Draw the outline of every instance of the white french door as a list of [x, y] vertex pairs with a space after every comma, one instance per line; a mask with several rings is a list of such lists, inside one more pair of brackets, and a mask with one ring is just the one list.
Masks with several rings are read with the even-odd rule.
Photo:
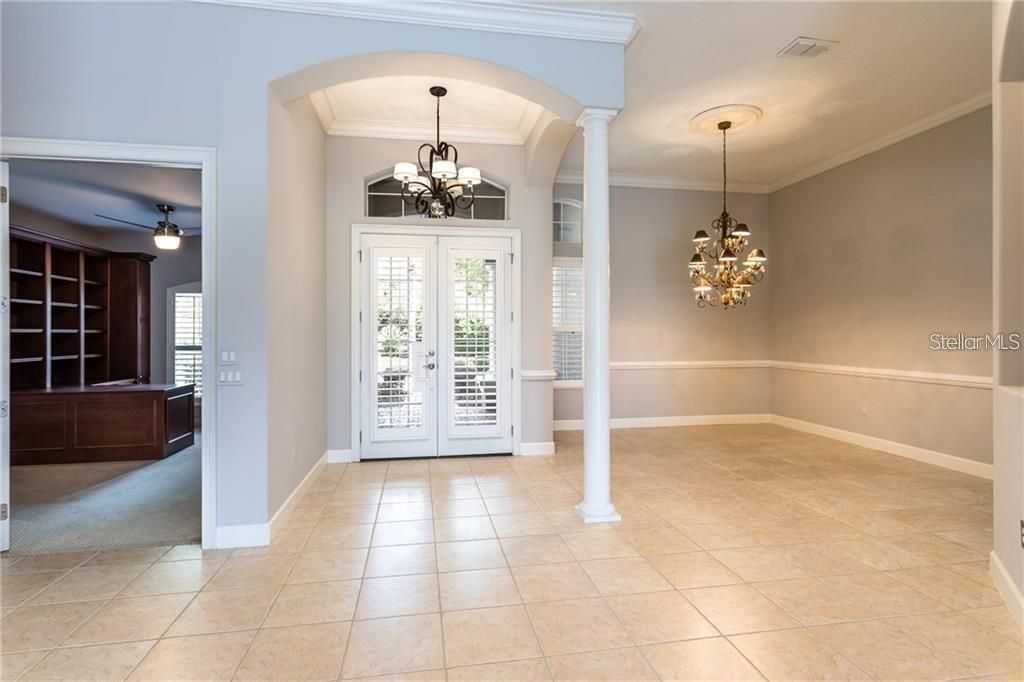
[[361, 239], [360, 366], [360, 450], [362, 459], [508, 453], [512, 451], [511, 241], [508, 237], [464, 237], [364, 234]]

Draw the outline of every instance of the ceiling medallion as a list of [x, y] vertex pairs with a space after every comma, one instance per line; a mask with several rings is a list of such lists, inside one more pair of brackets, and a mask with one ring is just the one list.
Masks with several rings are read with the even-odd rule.
[[440, 137], [440, 101], [447, 93], [447, 88], [433, 85], [428, 92], [437, 99], [436, 128], [436, 144], [425, 143], [418, 148], [417, 163], [403, 162], [395, 164], [393, 177], [402, 183], [402, 196], [404, 201], [422, 216], [433, 218], [445, 218], [454, 216], [456, 209], [465, 210], [472, 206], [474, 199], [474, 187], [482, 181], [479, 168], [465, 166], [458, 168], [458, 151], [454, 146], [442, 141]]
[[698, 230], [693, 237], [697, 249], [689, 264], [691, 280], [698, 307], [717, 306], [728, 308], [746, 304], [752, 286], [764, 279], [766, 256], [761, 249], [753, 249], [740, 261], [751, 233], [747, 225], [732, 218], [726, 209], [726, 133], [735, 126], [732, 121], [721, 116], [738, 112], [744, 114], [744, 124], [759, 120], [761, 110], [750, 105], [728, 105], [703, 112], [691, 120], [691, 130], [705, 133], [709, 122], [714, 122], [715, 128], [722, 136], [723, 207], [721, 215], [711, 223], [712, 230], [718, 234], [713, 240], [706, 230]]

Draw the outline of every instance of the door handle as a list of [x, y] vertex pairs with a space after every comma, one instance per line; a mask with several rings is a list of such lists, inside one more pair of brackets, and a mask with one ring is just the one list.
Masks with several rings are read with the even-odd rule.
[[434, 370], [436, 368], [436, 364], [433, 362], [431, 362], [424, 365], [423, 365], [426, 369], [430, 370]]

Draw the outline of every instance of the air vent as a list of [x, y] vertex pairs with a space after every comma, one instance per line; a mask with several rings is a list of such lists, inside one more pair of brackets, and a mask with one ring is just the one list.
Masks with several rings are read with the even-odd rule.
[[799, 36], [777, 53], [780, 56], [815, 57], [827, 51], [833, 46], [838, 44], [837, 41], [801, 36]]

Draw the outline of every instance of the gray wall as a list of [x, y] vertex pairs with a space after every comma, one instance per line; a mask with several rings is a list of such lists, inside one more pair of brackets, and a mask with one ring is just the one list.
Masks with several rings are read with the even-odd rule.
[[[275, 511], [268, 506], [270, 395], [287, 387], [273, 385], [270, 369], [271, 318], [268, 291], [273, 261], [282, 256], [269, 248], [268, 196], [280, 190], [268, 182], [268, 84], [315, 65], [331, 65], [346, 57], [394, 52], [437, 52], [440, 33], [446, 54], [473, 59], [475, 65], [496, 65], [560, 91], [581, 105], [620, 108], [623, 103], [624, 48], [618, 45], [453, 29], [425, 30], [419, 26], [194, 3], [2, 3], [0, 131], [5, 136], [216, 147], [218, 214], [216, 280], [218, 344], [236, 349], [245, 384], [221, 387], [217, 394], [218, 526], [264, 524]], [[169, 49], [154, 49], [162, 36], [173, 36]]]
[[326, 451], [326, 308], [325, 159], [324, 133], [307, 97], [283, 105], [271, 98], [268, 109], [269, 141], [269, 184], [277, 190], [268, 197], [269, 218], [268, 249], [276, 257], [269, 259], [267, 299], [271, 322], [267, 329], [269, 385], [273, 388], [268, 397], [268, 509], [277, 510]]
[[[168, 287], [201, 281], [201, 237], [186, 237], [177, 251], [163, 251], [155, 248], [151, 237], [140, 230], [136, 232], [130, 229], [99, 229], [77, 225], [18, 204], [15, 199], [10, 206], [11, 220], [13, 224], [110, 250], [148, 253], [157, 257], [150, 265], [151, 305], [150, 318], [151, 382], [163, 383], [173, 378], [173, 370], [168, 367], [166, 354], [167, 334], [166, 316], [167, 312], [166, 298]], [[16, 197], [17, 187], [11, 186], [12, 198]]]
[[[693, 253], [692, 234], [699, 229], [710, 229], [710, 221], [721, 213], [721, 193], [711, 192], [613, 187], [611, 193], [611, 362], [721, 360], [766, 360], [769, 356], [769, 314], [773, 293], [772, 274], [754, 288], [751, 301], [744, 307], [728, 311], [700, 309], [694, 303], [687, 264]], [[768, 413], [768, 375], [766, 369], [673, 369], [629, 370], [612, 368], [612, 418]], [[767, 196], [748, 194], [730, 194], [728, 206], [733, 216], [750, 224], [752, 246], [768, 249], [771, 231]], [[582, 388], [555, 388], [555, 420], [576, 420], [582, 418]], [[555, 189], [555, 198], [582, 199], [581, 186], [558, 184]]]
[[[771, 358], [775, 360], [985, 376], [991, 376], [992, 358], [988, 352], [930, 352], [929, 336], [932, 332], [984, 334], [992, 325], [992, 192], [991, 109], [986, 108], [776, 192], [771, 197], [772, 240], [768, 251], [773, 294], [771, 302]], [[938, 451], [981, 462], [991, 462], [991, 390], [772, 369], [772, 411], [777, 414]]]

